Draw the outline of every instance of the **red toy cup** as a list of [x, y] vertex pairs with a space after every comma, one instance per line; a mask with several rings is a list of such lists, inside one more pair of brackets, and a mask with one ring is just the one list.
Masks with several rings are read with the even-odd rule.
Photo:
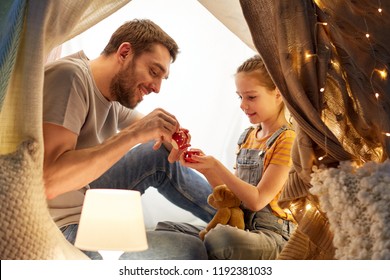
[[191, 157], [194, 155], [200, 156], [200, 152], [199, 151], [191, 150], [186, 150], [188, 151], [184, 151], [184, 160], [187, 162], [193, 163], [197, 163], [198, 161], [195, 160]]
[[190, 145], [190, 140], [191, 138], [188, 132], [190, 132], [189, 131], [185, 129], [181, 129], [177, 132], [176, 132], [172, 135], [172, 139], [171, 143], [174, 149], [184, 149], [189, 147]]

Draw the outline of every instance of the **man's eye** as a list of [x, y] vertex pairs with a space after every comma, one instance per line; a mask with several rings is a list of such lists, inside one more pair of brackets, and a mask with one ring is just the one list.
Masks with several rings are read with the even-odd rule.
[[157, 72], [152, 69], [151, 68], [150, 72], [152, 76], [157, 76]]

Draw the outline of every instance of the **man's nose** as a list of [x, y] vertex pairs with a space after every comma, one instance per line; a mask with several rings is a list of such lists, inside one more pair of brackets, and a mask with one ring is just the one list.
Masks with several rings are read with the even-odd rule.
[[153, 92], [158, 93], [159, 93], [161, 86], [162, 80], [160, 79], [158, 80], [156, 80], [152, 83], [151, 88]]

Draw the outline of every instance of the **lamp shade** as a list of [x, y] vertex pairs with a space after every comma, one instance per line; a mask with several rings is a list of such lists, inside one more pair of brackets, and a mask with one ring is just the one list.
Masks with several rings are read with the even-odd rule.
[[141, 198], [140, 192], [131, 190], [107, 189], [89, 189], [86, 193], [75, 243], [75, 246], [83, 250], [94, 251], [141, 251], [148, 249], [142, 209]]

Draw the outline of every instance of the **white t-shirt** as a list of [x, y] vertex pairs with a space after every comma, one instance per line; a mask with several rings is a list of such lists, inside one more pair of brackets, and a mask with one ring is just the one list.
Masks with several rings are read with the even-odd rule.
[[[51, 123], [65, 127], [78, 135], [76, 149], [88, 148], [99, 144], [133, 122], [141, 116], [139, 112], [127, 108], [116, 102], [110, 102], [103, 96], [97, 87], [93, 78], [89, 64], [89, 60], [84, 53], [82, 51], [48, 64], [45, 69], [45, 75], [43, 95], [43, 122]], [[85, 188], [78, 191], [72, 191], [59, 196], [52, 200], [48, 201], [50, 212], [54, 220], [59, 227], [71, 224], [78, 223], [84, 198]]]

